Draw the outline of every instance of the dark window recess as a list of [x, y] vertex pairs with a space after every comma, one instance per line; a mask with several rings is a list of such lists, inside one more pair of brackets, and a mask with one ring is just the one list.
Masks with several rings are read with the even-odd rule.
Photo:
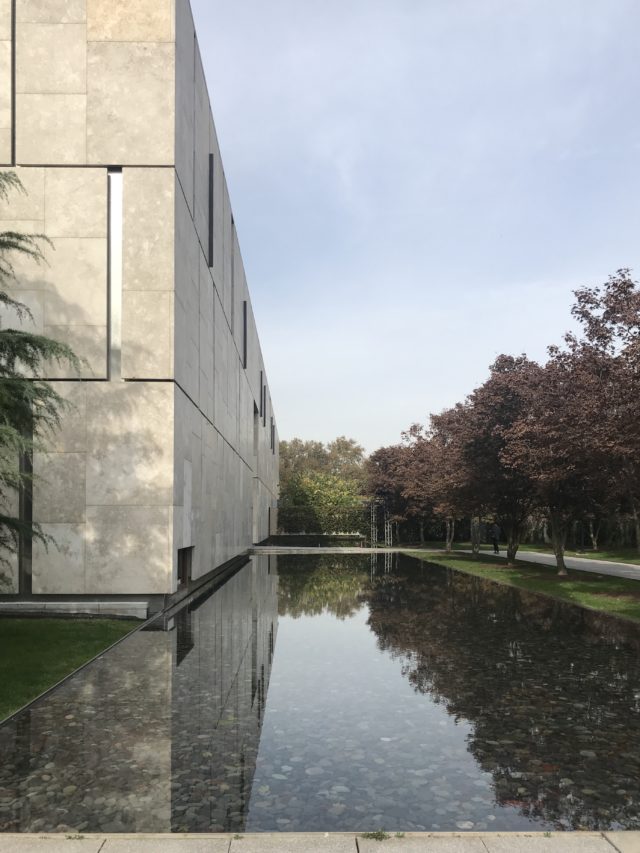
[[211, 152], [209, 155], [209, 170], [208, 193], [208, 265], [211, 269], [214, 265], [214, 156]]
[[260, 371], [260, 385], [259, 383], [260, 391], [260, 401], [259, 414], [261, 418], [263, 415], [263, 387], [264, 389], [263, 380], [263, 371]]
[[264, 385], [263, 388], [263, 401], [262, 406], [263, 422], [263, 426], [267, 427], [266, 426], [266, 416], [267, 416], [266, 412], [267, 408], [266, 399], [266, 385]]
[[271, 437], [270, 435], [271, 443], [271, 448], [274, 453], [275, 453], [275, 428], [274, 419], [275, 418], [271, 417], [270, 421], [270, 425]]
[[[193, 630], [191, 607], [186, 607], [179, 612], [175, 618], [176, 632], [176, 666], [179, 666], [195, 645]], [[187, 551], [192, 549], [183, 549]]]
[[235, 241], [235, 224], [233, 216], [231, 218], [231, 304], [230, 309], [231, 313], [230, 320], [231, 333], [234, 334], [235, 328]]
[[254, 408], [253, 431], [253, 453], [254, 457], [258, 457], [259, 441], [259, 414], [257, 406], [254, 401]]
[[[33, 459], [30, 453], [20, 454], [19, 464], [22, 481], [19, 491], [19, 516], [22, 526], [18, 535], [18, 551], [19, 593], [29, 597], [32, 593], [32, 552], [33, 536], [32, 532], [33, 514], [33, 485], [32, 481], [33, 467]], [[34, 435], [31, 429], [28, 437]]]
[[192, 563], [194, 547], [183, 548], [178, 550], [178, 590], [188, 587], [188, 586], [192, 578]]
[[248, 307], [246, 299], [243, 303], [243, 367], [246, 371], [248, 360]]

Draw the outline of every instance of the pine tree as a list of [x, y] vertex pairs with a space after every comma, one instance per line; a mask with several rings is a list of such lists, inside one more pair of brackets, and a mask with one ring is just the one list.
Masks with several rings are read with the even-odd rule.
[[[35, 449], [42, 447], [44, 438], [59, 426], [61, 414], [67, 404], [47, 381], [37, 378], [45, 372], [47, 365], [64, 363], [77, 370], [80, 362], [68, 346], [43, 336], [18, 329], [0, 327], [0, 564], [7, 564], [9, 554], [17, 550], [20, 536], [31, 536], [46, 544], [50, 541], [38, 525], [20, 519], [12, 510], [16, 503], [16, 496], [21, 490], [30, 488], [31, 478], [29, 461]], [[10, 311], [20, 319], [32, 319], [30, 309], [10, 295], [6, 290], [20, 285], [15, 272], [15, 262], [18, 257], [27, 258], [36, 263], [46, 263], [42, 247], [51, 243], [44, 235], [31, 235], [8, 231], [0, 233], [0, 310]], [[0, 172], [0, 199], [8, 202], [12, 193], [25, 193], [24, 189], [15, 172]], [[27, 460], [27, 464], [20, 464], [20, 459]]]

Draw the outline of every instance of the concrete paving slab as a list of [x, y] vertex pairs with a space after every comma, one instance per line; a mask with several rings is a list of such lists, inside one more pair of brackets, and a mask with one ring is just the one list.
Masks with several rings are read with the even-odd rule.
[[580, 832], [572, 833], [554, 832], [547, 835], [542, 833], [527, 835], [483, 835], [484, 844], [488, 853], [614, 853], [610, 843], [599, 833], [590, 833]]
[[104, 837], [82, 838], [67, 837], [61, 834], [55, 837], [30, 835], [25, 836], [7, 835], [0, 835], [0, 853], [99, 853], [104, 844]]
[[412, 836], [401, 838], [392, 837], [382, 842], [371, 839], [365, 839], [358, 837], [358, 847], [359, 853], [487, 853], [481, 837], [471, 836], [445, 837], [434, 836], [430, 837], [423, 836], [419, 837]]
[[[154, 838], [141, 838], [131, 837], [114, 839], [109, 837], [99, 853], [226, 853], [229, 849], [230, 839], [226, 837], [214, 838], [210, 837], [199, 839], [192, 836], [183, 838], [169, 837], [165, 835]], [[71, 848], [68, 853], [74, 853]]]
[[640, 832], [632, 831], [614, 831], [612, 832], [605, 832], [604, 835], [619, 853], [640, 853]]
[[[244, 835], [241, 839], [232, 839], [230, 853], [357, 853], [355, 834], [346, 834], [300, 833], [290, 834], [286, 833], [278, 834], [269, 833]], [[379, 847], [375, 853], [384, 853]]]

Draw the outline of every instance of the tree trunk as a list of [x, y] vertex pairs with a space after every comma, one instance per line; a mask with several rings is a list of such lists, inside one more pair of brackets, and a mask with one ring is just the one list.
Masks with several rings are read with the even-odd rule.
[[480, 549], [480, 518], [477, 516], [471, 519], [471, 539], [472, 553], [474, 556], [478, 556]]
[[636, 550], [640, 555], [640, 516], [636, 502], [635, 498], [632, 496], [630, 496], [631, 510], [631, 514], [634, 522], [636, 541]]
[[422, 519], [419, 523], [419, 540], [421, 545], [424, 545], [425, 540], [424, 537], [424, 522]]
[[557, 569], [558, 576], [563, 577], [569, 575], [564, 560], [564, 556], [566, 537], [566, 523], [559, 513], [551, 513], [551, 533], [553, 548], [556, 559]]
[[507, 519], [504, 526], [504, 531], [506, 535], [507, 545], [506, 553], [508, 566], [513, 566], [521, 539], [522, 531], [522, 523], [518, 520]]
[[507, 542], [507, 566], [513, 566], [515, 561], [520, 542], [520, 531], [514, 527], [509, 534]]
[[455, 529], [455, 521], [452, 519], [446, 519], [446, 551], [451, 553]]
[[589, 522], [589, 534], [591, 541], [592, 549], [597, 552], [598, 548], [598, 539], [600, 528], [600, 523], [598, 523], [597, 527], [594, 527], [594, 523], [592, 519]]

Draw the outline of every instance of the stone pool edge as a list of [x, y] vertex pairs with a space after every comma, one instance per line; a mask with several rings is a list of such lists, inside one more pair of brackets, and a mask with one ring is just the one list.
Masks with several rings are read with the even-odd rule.
[[570, 851], [589, 853], [640, 853], [640, 831], [627, 831], [509, 832], [422, 832], [390, 833], [388, 838], [381, 840], [363, 837], [363, 833], [326, 832], [244, 833], [239, 834], [221, 833], [117, 833], [84, 833], [74, 834], [52, 833], [0, 833], [0, 853], [42, 853], [49, 850], [53, 853], [147, 853], [205, 853], [209, 851], [215, 853], [277, 853], [282, 850], [292, 853], [368, 853], [390, 849], [412, 853], [456, 853], [467, 850], [471, 853], [503, 853], [506, 849], [531, 853], [564, 853]]

